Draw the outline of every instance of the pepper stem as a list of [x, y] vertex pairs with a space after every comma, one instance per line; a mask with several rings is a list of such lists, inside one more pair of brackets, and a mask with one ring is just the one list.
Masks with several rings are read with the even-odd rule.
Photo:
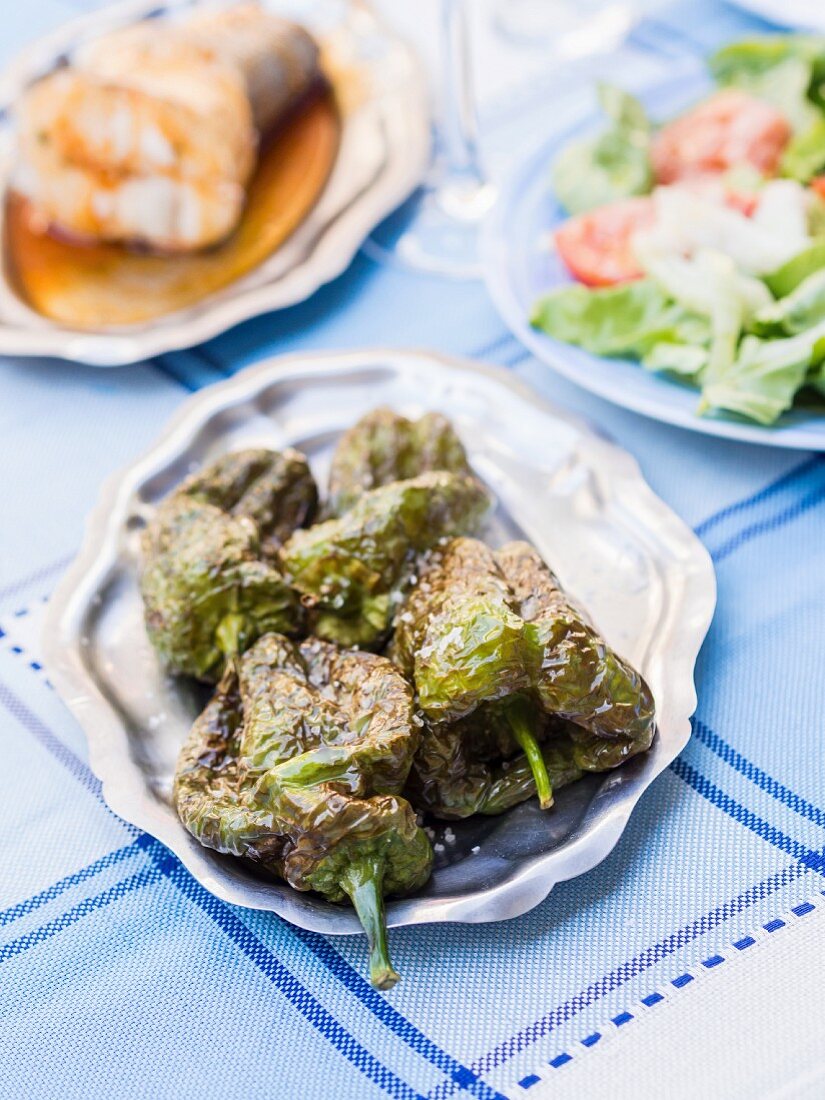
[[240, 639], [246, 617], [237, 612], [229, 612], [223, 616], [216, 630], [215, 636], [217, 644], [223, 655], [230, 661], [234, 661], [240, 654]]
[[399, 979], [399, 975], [393, 967], [389, 957], [382, 888], [383, 862], [373, 858], [351, 863], [341, 877], [340, 884], [349, 896], [367, 936], [370, 952], [370, 979], [375, 988], [384, 991], [391, 989]]
[[529, 704], [524, 699], [518, 698], [509, 703], [505, 711], [510, 727], [530, 766], [535, 783], [541, 809], [548, 809], [554, 804], [551, 783], [541, 749], [531, 728]]

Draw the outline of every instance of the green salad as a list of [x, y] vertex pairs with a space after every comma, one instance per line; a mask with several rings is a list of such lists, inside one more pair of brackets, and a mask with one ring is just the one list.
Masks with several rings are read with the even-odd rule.
[[710, 58], [709, 67], [717, 86], [711, 95], [674, 120], [656, 127], [635, 98], [616, 88], [600, 87], [600, 101], [609, 125], [596, 136], [571, 143], [557, 158], [552, 175], [555, 194], [571, 216], [554, 233], [556, 251], [575, 281], [541, 297], [532, 308], [531, 324], [551, 336], [596, 355], [637, 358], [643, 368], [667, 375], [699, 390], [698, 413], [738, 416], [768, 426], [797, 401], [825, 397], [825, 37], [795, 35], [754, 39], [726, 46]]

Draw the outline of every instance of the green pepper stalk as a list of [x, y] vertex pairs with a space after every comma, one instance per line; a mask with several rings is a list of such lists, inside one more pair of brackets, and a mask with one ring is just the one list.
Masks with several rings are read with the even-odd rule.
[[311, 518], [318, 495], [304, 458], [296, 453], [254, 450], [231, 453], [185, 482], [160, 505], [143, 535], [141, 585], [147, 631], [162, 661], [169, 670], [212, 682], [219, 679], [226, 663], [267, 631], [294, 632], [300, 629], [303, 615], [300, 602], [272, 558], [295, 524]]
[[515, 699], [504, 708], [505, 715], [515, 738], [524, 753], [534, 779], [539, 802], [541, 809], [549, 809], [553, 804], [553, 795], [551, 783], [540, 745], [531, 727], [529, 704], [523, 699]]
[[552, 789], [536, 734], [535, 707], [525, 693], [530, 689], [524, 639], [524, 621], [515, 613], [513, 597], [489, 548], [476, 539], [455, 539], [433, 552], [423, 568], [421, 582], [409, 596], [391, 647], [394, 658], [414, 678], [421, 711], [434, 724], [460, 720], [481, 706], [494, 709], [503, 734], [510, 733], [514, 748], [521, 747], [531, 768], [542, 809], [552, 806]]
[[411, 687], [387, 659], [368, 653], [343, 650], [314, 638], [297, 645], [280, 635], [265, 635], [238, 659], [238, 669], [229, 668], [209, 705], [195, 724], [179, 758], [174, 787], [175, 804], [183, 824], [205, 846], [258, 863], [300, 890], [315, 890], [333, 902], [352, 901], [369, 939], [371, 979], [377, 988], [388, 989], [398, 979], [388, 955], [383, 897], [415, 890], [429, 878], [433, 851], [408, 802], [400, 797], [420, 738], [420, 728], [414, 721]]
[[341, 875], [340, 884], [349, 896], [367, 936], [369, 949], [370, 980], [375, 988], [386, 992], [395, 985], [400, 976], [391, 963], [388, 951], [386, 925], [382, 887], [383, 883], [383, 865], [374, 860], [354, 863]]
[[[414, 805], [438, 818], [450, 820], [461, 819], [477, 814], [497, 815], [538, 794], [533, 767], [525, 754], [503, 756], [518, 748], [510, 743], [510, 726], [500, 711], [481, 708], [463, 720], [438, 726], [425, 725], [406, 793]], [[579, 779], [587, 768], [585, 758], [571, 736], [569, 724], [544, 716], [541, 728], [537, 730], [543, 766], [553, 792]]]

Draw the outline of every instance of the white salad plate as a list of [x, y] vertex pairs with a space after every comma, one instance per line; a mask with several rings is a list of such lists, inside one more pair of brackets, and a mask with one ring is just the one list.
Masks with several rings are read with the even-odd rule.
[[[302, 302], [323, 285], [344, 272], [373, 228], [410, 195], [422, 178], [430, 158], [429, 96], [421, 67], [411, 50], [366, 11], [352, 5], [306, 5], [298, 9], [302, 21], [342, 67], [357, 71], [358, 101], [343, 113], [340, 146], [329, 180], [312, 210], [285, 243], [253, 271], [191, 307], [147, 323], [88, 332], [67, 328], [40, 315], [20, 298], [3, 265], [0, 269], [0, 354], [56, 357], [97, 366], [118, 366], [198, 344], [252, 317]], [[26, 49], [0, 76], [0, 201], [15, 152], [14, 103], [27, 85], [64, 61], [83, 42], [144, 18], [185, 11], [203, 0], [128, 0], [73, 20]], [[295, 6], [264, 0], [274, 12], [295, 15]]]
[[320, 485], [324, 486], [331, 450], [341, 433], [371, 408], [384, 404], [410, 416], [436, 409], [453, 419], [474, 468], [495, 495], [498, 504], [484, 534], [494, 545], [520, 535], [533, 542], [573, 594], [583, 602], [610, 643], [644, 673], [656, 698], [658, 733], [651, 749], [614, 771], [585, 778], [559, 791], [552, 811], [541, 811], [534, 799], [499, 817], [473, 818], [436, 829], [436, 867], [430, 882], [414, 896], [388, 902], [388, 922], [395, 926], [444, 921], [482, 922], [518, 916], [543, 900], [556, 883], [590, 870], [615, 847], [641, 794], [687, 744], [695, 704], [694, 663], [715, 609], [715, 578], [709, 555], [694, 534], [648, 487], [632, 457], [581, 421], [555, 408], [500, 369], [422, 352], [374, 350], [331, 354], [304, 354], [267, 360], [188, 399], [148, 453], [108, 482], [87, 525], [83, 548], [50, 602], [44, 641], [49, 677], [87, 735], [91, 764], [111, 810], [167, 845], [204, 887], [226, 902], [274, 912], [306, 929], [346, 935], [361, 930], [354, 911], [254, 876], [243, 862], [201, 847], [182, 826], [171, 803], [175, 758], [204, 697], [193, 683], [164, 675], [145, 633], [138, 584], [140, 534], [158, 501], [190, 472], [230, 449], [246, 446], [297, 447], [307, 454]]
[[[556, 340], [533, 328], [528, 321], [533, 305], [539, 295], [570, 283], [572, 279], [552, 245], [552, 231], [568, 217], [552, 191], [551, 176], [552, 162], [570, 140], [596, 132], [605, 125], [603, 118], [595, 116], [585, 124], [579, 123], [558, 134], [530, 154], [506, 182], [485, 226], [482, 245], [486, 283], [505, 324], [536, 357], [570, 380], [612, 402], [655, 419], [706, 434], [774, 446], [825, 451], [825, 414], [796, 407], [783, 415], [775, 426], [765, 427], [723, 416], [697, 416], [698, 391], [658, 374], [647, 371], [631, 359], [603, 358]], [[649, 88], [638, 95], [654, 119], [664, 120], [687, 109], [710, 91], [712, 82], [705, 74], [692, 69]]]

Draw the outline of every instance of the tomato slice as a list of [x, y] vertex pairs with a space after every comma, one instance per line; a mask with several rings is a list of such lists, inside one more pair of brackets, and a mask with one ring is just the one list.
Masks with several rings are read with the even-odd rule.
[[787, 119], [771, 105], [736, 89], [726, 89], [712, 96], [679, 118], [663, 127], [654, 141], [652, 155], [655, 177], [659, 183], [668, 183], [698, 175], [720, 173], [742, 164], [752, 165], [766, 176], [773, 176], [778, 168], [782, 153], [791, 136], [791, 126]]
[[590, 286], [608, 286], [640, 278], [644, 274], [635, 257], [632, 247], [632, 236], [637, 230], [651, 225], [654, 219], [654, 204], [648, 196], [613, 203], [567, 220], [555, 233], [554, 237], [559, 254], [570, 272], [580, 281]]
[[822, 199], [825, 200], [825, 175], [816, 177], [812, 180], [810, 185], [812, 190]]
[[759, 194], [756, 192], [745, 192], [726, 189], [725, 196], [725, 201], [728, 206], [749, 218], [753, 216], [759, 203]]

